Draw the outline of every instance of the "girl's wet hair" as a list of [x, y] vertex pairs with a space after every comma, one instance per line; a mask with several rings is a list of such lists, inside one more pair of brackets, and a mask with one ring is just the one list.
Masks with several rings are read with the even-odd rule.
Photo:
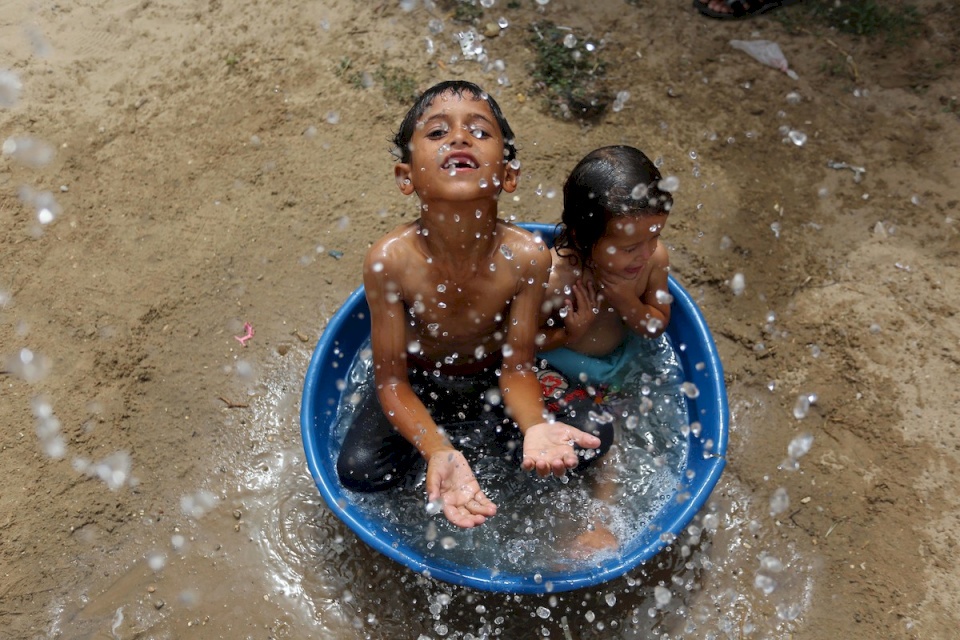
[[661, 174], [650, 160], [638, 149], [624, 145], [602, 147], [591, 152], [578, 163], [569, 176], [563, 188], [564, 199], [562, 222], [558, 225], [555, 245], [560, 255], [575, 258], [582, 264], [587, 264], [594, 248], [604, 234], [610, 220], [619, 216], [661, 215], [669, 213], [673, 203], [672, 194], [660, 188]]
[[400, 162], [406, 163], [410, 161], [411, 154], [409, 146], [418, 122], [426, 110], [436, 98], [446, 93], [450, 93], [462, 99], [466, 93], [476, 100], [484, 100], [488, 104], [504, 138], [504, 159], [509, 162], [515, 158], [517, 154], [513, 132], [495, 99], [474, 83], [461, 80], [449, 80], [434, 85], [421, 94], [417, 100], [407, 113], [393, 139], [394, 148], [393, 152]]

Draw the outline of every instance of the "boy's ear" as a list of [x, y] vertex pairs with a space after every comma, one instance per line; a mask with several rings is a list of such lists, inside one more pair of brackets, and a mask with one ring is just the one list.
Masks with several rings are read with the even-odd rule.
[[397, 163], [395, 166], [395, 179], [398, 187], [404, 195], [410, 195], [414, 193], [414, 187], [411, 178], [411, 167], [409, 163]]
[[518, 185], [520, 176], [520, 169], [512, 167], [509, 162], [507, 162], [502, 183], [502, 191], [509, 193], [511, 193], [515, 191]]

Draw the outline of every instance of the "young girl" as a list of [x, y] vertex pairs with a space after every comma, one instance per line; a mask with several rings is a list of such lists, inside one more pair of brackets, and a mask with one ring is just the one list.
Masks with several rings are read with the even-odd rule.
[[[537, 372], [549, 410], [560, 414], [599, 408], [604, 394], [619, 389], [646, 339], [660, 337], [670, 320], [670, 300], [667, 277], [669, 262], [666, 248], [658, 241], [672, 205], [672, 196], [660, 187], [661, 175], [650, 160], [640, 151], [630, 146], [609, 146], [592, 151], [577, 164], [564, 185], [564, 208], [552, 255], [552, 269], [544, 302], [539, 347], [546, 365]], [[575, 537], [569, 554], [578, 558], [618, 549], [620, 543], [613, 531], [609, 508], [603, 507], [592, 514], [587, 529]], [[611, 504], [616, 490], [610, 465], [612, 460], [603, 459], [594, 481], [593, 495], [602, 503]], [[603, 391], [597, 398], [587, 385], [601, 387]]]
[[642, 339], [660, 337], [670, 320], [670, 297], [668, 293], [668, 250], [658, 241], [673, 203], [670, 193], [660, 187], [662, 176], [650, 160], [638, 149], [622, 145], [599, 148], [588, 154], [575, 167], [564, 185], [564, 208], [553, 252], [553, 264], [543, 311], [541, 357], [571, 380], [617, 388], [623, 381], [624, 365], [635, 356]]

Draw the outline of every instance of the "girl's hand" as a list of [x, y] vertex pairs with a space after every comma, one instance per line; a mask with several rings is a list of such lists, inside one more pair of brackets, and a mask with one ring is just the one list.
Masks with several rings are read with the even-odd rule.
[[592, 282], [585, 283], [581, 280], [577, 280], [573, 286], [573, 299], [568, 298], [564, 301], [567, 313], [564, 319], [564, 326], [567, 336], [567, 342], [572, 343], [578, 341], [585, 335], [596, 319], [599, 312], [596, 291]]
[[626, 303], [634, 302], [639, 299], [636, 293], [636, 280], [624, 278], [610, 274], [604, 274], [600, 275], [599, 296], [600, 300], [607, 300], [614, 308], [618, 308]]

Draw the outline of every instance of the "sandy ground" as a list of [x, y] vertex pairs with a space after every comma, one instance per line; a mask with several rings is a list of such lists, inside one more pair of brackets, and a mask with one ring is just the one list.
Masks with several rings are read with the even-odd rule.
[[[903, 49], [814, 28], [792, 33], [773, 17], [729, 25], [703, 19], [683, 0], [573, 2], [497, 1], [484, 22], [504, 15], [511, 26], [481, 43], [504, 72], [461, 58], [449, 14], [392, 2], [220, 0], [80, 0], [65, 3], [0, 0], [0, 68], [14, 73], [23, 87], [12, 105], [0, 106], [0, 140], [22, 136], [49, 145], [53, 160], [7, 153], [0, 160], [0, 426], [0, 638], [471, 637], [461, 613], [485, 606], [504, 637], [648, 637], [647, 609], [628, 604], [644, 580], [618, 584], [619, 602], [582, 607], [595, 593], [547, 601], [551, 616], [534, 616], [533, 604], [454, 590], [452, 600], [367, 550], [323, 508], [303, 464], [298, 425], [299, 387], [310, 353], [331, 314], [359, 283], [362, 255], [372, 239], [416, 212], [394, 187], [387, 140], [405, 110], [374, 73], [385, 64], [404, 69], [423, 88], [447, 76], [473, 79], [496, 95], [519, 137], [524, 181], [502, 212], [519, 220], [556, 221], [559, 186], [574, 162], [593, 147], [622, 142], [639, 146], [681, 180], [668, 230], [675, 275], [702, 307], [724, 361], [732, 413], [729, 464], [711, 505], [723, 525], [709, 537], [711, 561], [662, 624], [676, 637], [955, 638], [960, 622], [958, 416], [960, 129], [956, 108], [960, 13], [948, 3], [922, 2], [925, 36]], [[547, 115], [530, 74], [529, 22], [545, 17], [602, 46], [614, 88], [632, 93], [623, 108], [588, 126]], [[800, 78], [795, 81], [729, 47], [730, 38], [777, 40]], [[790, 441], [805, 432], [815, 439], [798, 472], [781, 469]], [[774, 553], [784, 566], [773, 594], [762, 594], [754, 578]], [[781, 486], [791, 498], [790, 509], [771, 518], [769, 498]], [[280, 569], [302, 564], [296, 593], [283, 592]], [[344, 61], [375, 78], [366, 89], [343, 74]], [[817, 397], [802, 420], [792, 414], [799, 395]], [[803, 147], [784, 140], [784, 127], [807, 134]], [[246, 321], [257, 331], [245, 348], [236, 339]], [[828, 160], [866, 168], [861, 181]], [[280, 560], [263, 538], [285, 539]], [[736, 296], [729, 283], [739, 272], [746, 288]], [[56, 219], [41, 225], [37, 211], [47, 206]], [[431, 33], [429, 19], [444, 18], [444, 32]]]

